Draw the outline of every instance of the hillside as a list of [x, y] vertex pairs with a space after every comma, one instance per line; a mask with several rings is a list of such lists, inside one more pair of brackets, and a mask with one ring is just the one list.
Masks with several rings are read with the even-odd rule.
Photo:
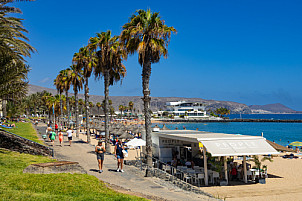
[[276, 104], [259, 105], [253, 105], [249, 106], [253, 113], [296, 113], [296, 111], [292, 109], [285, 106], [285, 105], [278, 103], [274, 103]]
[[[216, 108], [223, 107], [230, 109], [232, 114], [240, 113], [244, 114], [253, 113], [294, 113], [297, 112], [281, 104], [258, 105], [254, 105], [248, 106], [244, 104], [235, 102], [227, 101], [205, 100], [206, 99], [195, 98], [171, 97], [152, 97], [151, 102], [151, 111], [157, 111], [165, 108], [166, 102], [173, 101], [188, 101], [199, 102], [204, 103], [207, 110], [212, 109], [210, 110], [215, 110]], [[141, 113], [143, 109], [143, 101], [141, 100], [142, 96], [109, 96], [113, 103], [113, 107], [117, 110], [119, 105], [128, 105], [129, 102], [132, 101], [137, 112]], [[45, 90], [53, 94], [58, 92], [54, 89], [47, 88], [34, 85], [29, 85], [28, 95]], [[90, 101], [94, 103], [94, 104], [98, 102], [102, 102], [105, 96], [90, 95]], [[80, 93], [79, 98], [84, 99], [84, 95]], [[74, 95], [71, 92], [70, 96]]]

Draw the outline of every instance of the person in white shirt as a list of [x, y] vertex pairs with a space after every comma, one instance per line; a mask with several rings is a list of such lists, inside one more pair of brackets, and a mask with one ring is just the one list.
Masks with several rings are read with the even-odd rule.
[[67, 135], [69, 142], [69, 146], [71, 146], [72, 136], [73, 132], [69, 127], [67, 131]]

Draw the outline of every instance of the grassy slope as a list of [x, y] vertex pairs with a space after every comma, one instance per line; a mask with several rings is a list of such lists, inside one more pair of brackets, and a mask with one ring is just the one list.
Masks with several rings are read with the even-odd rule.
[[3, 200], [144, 200], [144, 199], [119, 193], [116, 192], [108, 188], [94, 176], [78, 174], [64, 174], [66, 173], [58, 174], [24, 174], [22, 170], [30, 164], [35, 163], [50, 162], [54, 160], [41, 156], [35, 156], [27, 154], [21, 154], [0, 149], [0, 199]]
[[26, 123], [20, 122], [15, 124], [17, 126], [14, 128], [9, 129], [5, 128], [1, 128], [5, 130], [6, 130], [15, 134], [23, 137], [36, 142], [42, 144], [43, 144], [38, 138], [36, 132], [31, 123]]

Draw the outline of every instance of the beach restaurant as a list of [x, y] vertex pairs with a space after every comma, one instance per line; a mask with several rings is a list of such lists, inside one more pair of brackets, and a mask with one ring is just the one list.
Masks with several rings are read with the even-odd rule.
[[160, 131], [152, 133], [152, 138], [155, 148], [153, 153], [155, 157], [158, 157], [160, 161], [166, 162], [171, 161], [173, 157], [182, 158], [186, 160], [189, 160], [193, 158], [201, 158], [203, 154], [204, 181], [205, 185], [208, 185], [208, 175], [207, 152], [211, 154], [212, 157], [223, 157], [224, 161], [223, 169], [225, 178], [228, 183], [227, 157], [242, 156], [243, 160], [243, 180], [246, 184], [248, 182], [247, 167], [247, 156], [260, 155], [271, 155], [280, 154], [271, 145], [267, 143], [265, 138], [260, 136], [253, 136], [234, 134], [214, 133], [190, 130], [160, 130]]

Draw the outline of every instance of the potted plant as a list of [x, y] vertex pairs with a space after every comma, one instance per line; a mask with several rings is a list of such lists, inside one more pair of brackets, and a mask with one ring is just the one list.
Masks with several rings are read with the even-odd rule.
[[253, 161], [255, 164], [255, 169], [259, 171], [259, 177], [257, 177], [255, 178], [255, 182], [258, 183], [265, 184], [266, 182], [266, 177], [262, 175], [266, 175], [267, 167], [266, 165], [261, 166], [263, 162], [267, 160], [271, 162], [273, 162], [273, 161], [270, 157], [264, 156], [260, 161], [259, 156], [254, 155], [250, 161]]

